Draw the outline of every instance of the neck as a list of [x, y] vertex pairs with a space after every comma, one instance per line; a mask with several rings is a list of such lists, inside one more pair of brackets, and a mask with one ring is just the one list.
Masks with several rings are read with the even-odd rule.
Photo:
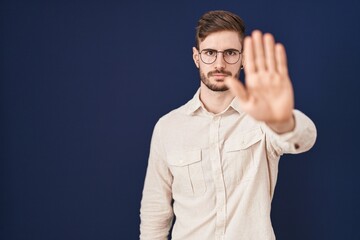
[[200, 99], [204, 106], [205, 106], [206, 110], [212, 113], [217, 114], [225, 110], [229, 105], [233, 99], [234, 97], [229, 90], [221, 92], [213, 91], [209, 89], [202, 83], [201, 82], [200, 93]]

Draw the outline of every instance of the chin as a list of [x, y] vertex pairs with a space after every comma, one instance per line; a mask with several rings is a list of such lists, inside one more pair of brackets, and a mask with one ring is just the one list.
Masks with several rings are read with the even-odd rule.
[[211, 90], [217, 92], [224, 92], [229, 90], [229, 88], [225, 85], [219, 85], [221, 86], [217, 85], [212, 85], [210, 86], [206, 86]]

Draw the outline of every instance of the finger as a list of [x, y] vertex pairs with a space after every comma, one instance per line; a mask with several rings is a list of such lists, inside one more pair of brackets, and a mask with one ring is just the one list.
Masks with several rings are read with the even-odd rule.
[[288, 69], [287, 62], [286, 52], [285, 49], [283, 45], [279, 43], [277, 43], [275, 47], [276, 61], [277, 70], [280, 74], [285, 75], [289, 74], [288, 73]]
[[228, 77], [226, 78], [225, 79], [225, 84], [234, 95], [238, 97], [241, 101], [246, 101], [248, 97], [247, 96], [247, 92], [243, 84], [238, 80], [232, 77]]
[[252, 38], [250, 37], [246, 37], [244, 40], [244, 68], [245, 74], [254, 73], [256, 70], [254, 58], [253, 45]]
[[274, 72], [278, 69], [276, 69], [275, 50], [275, 42], [274, 37], [270, 34], [268, 33], [264, 35], [265, 54], [266, 62], [267, 71], [268, 69], [270, 72]]
[[264, 71], [266, 70], [265, 59], [265, 55], [264, 51], [262, 34], [259, 30], [255, 30], [252, 34], [252, 37], [254, 45], [255, 61], [256, 67], [258, 71]]

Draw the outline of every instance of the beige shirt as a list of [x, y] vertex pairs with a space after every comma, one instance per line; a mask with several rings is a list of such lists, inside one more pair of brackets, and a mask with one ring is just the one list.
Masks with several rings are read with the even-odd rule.
[[140, 240], [163, 240], [167, 239], [174, 214], [176, 217], [172, 233], [172, 240], [253, 240], [271, 240], [275, 239], [270, 217], [271, 203], [277, 178], [279, 157], [285, 153], [299, 153], [309, 150], [314, 144], [316, 137], [316, 128], [312, 121], [297, 109], [293, 111], [296, 127], [292, 132], [280, 135], [272, 131], [265, 123], [257, 121], [242, 111], [238, 102], [235, 98], [228, 108], [221, 113], [215, 114], [207, 112], [200, 100], [198, 91], [188, 103], [162, 117], [155, 126], [152, 138], [147, 172], [144, 186], [140, 212], [141, 221], [140, 228]]

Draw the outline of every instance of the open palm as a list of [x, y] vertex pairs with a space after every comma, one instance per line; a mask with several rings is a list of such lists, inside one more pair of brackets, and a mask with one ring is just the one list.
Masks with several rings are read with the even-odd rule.
[[292, 111], [294, 107], [294, 98], [292, 86], [288, 73], [287, 63], [285, 50], [282, 44], [276, 44], [272, 35], [268, 34], [263, 35], [260, 31], [254, 31], [251, 36], [245, 38], [244, 43], [244, 59], [245, 81], [245, 86], [237, 80], [233, 78], [227, 79], [226, 83], [230, 89], [238, 98], [241, 104], [243, 110], [257, 120], [269, 123], [279, 123], [287, 121], [292, 117]]

